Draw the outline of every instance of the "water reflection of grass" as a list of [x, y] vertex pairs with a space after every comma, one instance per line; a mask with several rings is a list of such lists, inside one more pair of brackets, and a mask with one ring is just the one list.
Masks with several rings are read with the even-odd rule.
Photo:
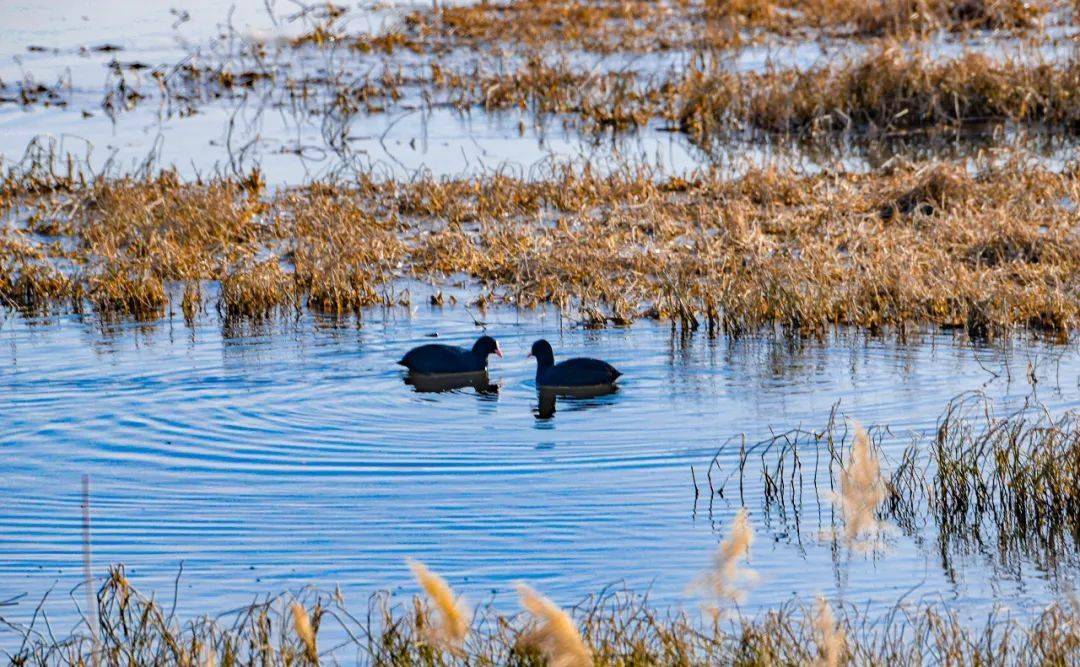
[[[885, 521], [914, 538], [931, 526], [936, 533], [939, 556], [947, 568], [956, 554], [971, 551], [991, 554], [994, 567], [1007, 571], [1028, 560], [1055, 577], [1078, 560], [1080, 553], [1080, 441], [1080, 414], [1071, 411], [1054, 418], [1034, 400], [1017, 413], [996, 417], [992, 403], [984, 394], [963, 394], [949, 403], [932, 435], [915, 439], [903, 449], [877, 483], [876, 465], [845, 466], [847, 429], [832, 416], [821, 431], [792, 430], [753, 444], [731, 439], [717, 454], [704, 474], [693, 475], [698, 497], [707, 496], [709, 513], [716, 499], [727, 498], [744, 504], [758, 496], [764, 517], [792, 525], [798, 532], [801, 514], [817, 515], [823, 507], [822, 499], [834, 498], [841, 513], [832, 522], [843, 525], [850, 543], [852, 529]], [[852, 455], [864, 450], [854, 461], [865, 459], [867, 442], [856, 432]], [[724, 468], [721, 455], [738, 447], [737, 465]], [[841, 534], [835, 527], [825, 533], [834, 536]], [[866, 502], [868, 495], [879, 500]]]

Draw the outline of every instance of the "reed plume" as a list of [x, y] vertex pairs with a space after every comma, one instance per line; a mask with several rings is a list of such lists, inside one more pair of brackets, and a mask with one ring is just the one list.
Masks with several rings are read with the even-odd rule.
[[305, 648], [305, 654], [309, 661], [317, 665], [319, 661], [315, 632], [309, 617], [303, 606], [298, 602], [293, 602], [291, 608], [294, 626], [296, 632], [304, 644]]
[[592, 665], [592, 657], [571, 617], [550, 600], [524, 584], [518, 584], [518, 589], [522, 606], [541, 623], [530, 638], [545, 654], [551, 667], [588, 667]]
[[855, 424], [855, 437], [849, 456], [847, 465], [842, 468], [840, 475], [840, 493], [833, 500], [839, 505], [845, 521], [845, 538], [849, 545], [855, 545], [863, 534], [877, 531], [880, 527], [876, 517], [877, 509], [885, 498], [885, 486], [880, 473], [880, 465], [867, 433], [860, 425]]
[[[703, 578], [700, 583], [720, 604], [737, 603], [745, 599], [746, 593], [744, 586], [756, 580], [756, 572], [740, 563], [749, 557], [750, 548], [754, 540], [754, 533], [745, 508], [741, 508], [736, 515], [729, 534], [721, 543], [714, 557], [714, 566]], [[714, 613], [719, 613], [719, 606], [713, 608]]]
[[815, 664], [819, 667], [839, 667], [846, 648], [846, 632], [836, 624], [831, 607], [823, 597], [819, 596], [817, 600], [816, 609], [813, 625], [818, 652], [818, 658]]
[[453, 591], [443, 578], [429, 569], [420, 561], [407, 559], [408, 565], [433, 606], [438, 611], [438, 621], [429, 628], [430, 634], [429, 639], [434, 643], [456, 651], [460, 649], [469, 631], [470, 621], [469, 614], [462, 599], [455, 596]]

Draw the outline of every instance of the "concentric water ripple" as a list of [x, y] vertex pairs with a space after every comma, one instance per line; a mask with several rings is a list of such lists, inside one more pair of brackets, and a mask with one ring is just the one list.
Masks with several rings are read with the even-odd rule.
[[[428, 561], [476, 599], [505, 595], [515, 580], [528, 579], [561, 600], [573, 601], [615, 580], [650, 588], [655, 601], [693, 605], [686, 588], [705, 564], [738, 499], [694, 503], [690, 466], [702, 472], [721, 442], [744, 432], [751, 441], [796, 426], [821, 429], [837, 401], [843, 415], [893, 427], [892, 451], [906, 443], [911, 432], [932, 427], [949, 397], [983, 387], [1006, 408], [1020, 404], [1031, 388], [1022, 378], [1030, 361], [1040, 379], [1039, 397], [1055, 410], [1078, 406], [1076, 350], [1027, 344], [1011, 350], [977, 349], [940, 334], [909, 345], [838, 334], [823, 342], [682, 337], [665, 325], [650, 323], [603, 331], [561, 330], [553, 313], [488, 312], [489, 332], [499, 337], [507, 358], [495, 360], [490, 375], [499, 393], [485, 396], [470, 389], [418, 394], [393, 362], [435, 332], [446, 342], [469, 343], [478, 331], [463, 310], [421, 309], [411, 315], [368, 313], [362, 322], [336, 326], [311, 316], [237, 337], [211, 317], [189, 330], [179, 322], [104, 327], [73, 317], [11, 322], [0, 333], [4, 502], [0, 507], [0, 599], [30, 593], [8, 618], [26, 620], [47, 590], [55, 589], [45, 609], [60, 626], [77, 618], [67, 592], [81, 580], [80, 475], [90, 474], [93, 487], [93, 558], [100, 573], [106, 564], [124, 562], [137, 586], [167, 594], [183, 561], [180, 609], [192, 613], [229, 609], [263, 593], [310, 584], [342, 587], [348, 599], [363, 600], [376, 589], [410, 585], [402, 559], [412, 555]], [[759, 608], [819, 591], [868, 604], [890, 605], [922, 577], [916, 597], [943, 597], [971, 613], [1007, 599], [1014, 609], [1038, 608], [1053, 594], [1045, 575], [1033, 571], [1011, 576], [986, 567], [986, 556], [959, 556], [945, 573], [931, 549], [899, 536], [884, 559], [855, 558], [839, 567], [820, 535], [832, 519], [808, 490], [809, 509], [801, 519], [755, 515], [761, 534], [753, 564], [763, 577], [750, 602]], [[553, 419], [539, 420], [528, 347], [535, 337], [547, 336], [560, 354], [605, 357], [627, 374], [620, 392], [596, 399], [560, 400]], [[758, 506], [762, 482], [751, 474], [745, 490], [751, 510]], [[733, 470], [737, 454], [732, 450], [719, 458], [724, 474]]]

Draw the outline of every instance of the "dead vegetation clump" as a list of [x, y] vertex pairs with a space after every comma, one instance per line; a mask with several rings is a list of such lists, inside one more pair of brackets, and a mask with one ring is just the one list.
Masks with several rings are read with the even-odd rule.
[[532, 640], [536, 626], [522, 615], [508, 615], [490, 606], [480, 607], [472, 634], [459, 657], [433, 649], [426, 636], [430, 620], [422, 605], [397, 603], [387, 594], [373, 595], [366, 610], [349, 610], [340, 593], [324, 594], [307, 589], [294, 595], [265, 596], [250, 606], [224, 614], [184, 620], [132, 585], [121, 568], [114, 568], [97, 593], [101, 637], [93, 643], [81, 623], [67, 636], [56, 636], [37, 622], [28, 626], [14, 625], [26, 637], [11, 658], [18, 665], [91, 664], [97, 658], [103, 664], [218, 664], [309, 665], [342, 661], [387, 665], [538, 665], [545, 664], [614, 666], [633, 664], [918, 664], [930, 658], [949, 664], [1074, 664], [1080, 657], [1080, 636], [1071, 606], [1054, 604], [1024, 620], [989, 614], [984, 624], [933, 605], [905, 604], [879, 617], [856, 606], [840, 606], [835, 614], [794, 601], [752, 617], [741, 617], [720, 624], [683, 611], [656, 609], [643, 597], [621, 589], [596, 595], [574, 609], [578, 630], [568, 614], [532, 593], [525, 604], [560, 636], [540, 652]]
[[[715, 455], [705, 472], [710, 515], [714, 498], [723, 498], [736, 488], [739, 503], [746, 504], [750, 486], [761, 483], [761, 510], [767, 521], [807, 515], [807, 501], [840, 510], [821, 532], [823, 539], [859, 548], [879, 546], [877, 541], [865, 539], [887, 536], [879, 529], [892, 525], [910, 536], [924, 536], [929, 526], [936, 536], [939, 555], [946, 568], [957, 554], [977, 551], [988, 555], [991, 566], [1010, 573], [1023, 562], [1031, 562], [1056, 576], [1074, 566], [1080, 553], [1080, 536], [1074, 528], [1080, 521], [1080, 412], [1070, 409], [1055, 417], [1032, 396], [1021, 409], [997, 417], [992, 399], [978, 391], [959, 395], [948, 403], [935, 430], [913, 438], [890, 462], [875, 449], [868, 434], [855, 427], [849, 456], [842, 454], [851, 431], [837, 423], [835, 409], [822, 430], [794, 429], [752, 444], [733, 437]], [[739, 445], [737, 468], [724, 468], [721, 456], [734, 444]], [[694, 478], [696, 503], [699, 492], [699, 476]]]
[[206, 184], [183, 184], [174, 172], [165, 172], [155, 178], [146, 180], [98, 180], [75, 201], [59, 208], [57, 215], [70, 214], [67, 220], [59, 219], [57, 224], [70, 226], [66, 233], [75, 237], [86, 255], [109, 263], [146, 261], [157, 277], [166, 280], [218, 279], [236, 262], [252, 257], [260, 239], [261, 226], [258, 217], [266, 206], [259, 199], [260, 187], [235, 180], [219, 180]]
[[1000, 418], [994, 416], [986, 398], [977, 393], [952, 402], [939, 424], [930, 452], [933, 474], [930, 490], [933, 512], [945, 526], [943, 533], [950, 542], [966, 542], [984, 534], [997, 535], [1002, 552], [1011, 552], [1024, 545], [1049, 567], [1070, 544], [1075, 548], [1075, 527], [1080, 518], [1080, 416], [1071, 411], [1056, 419], [1038, 410]]
[[277, 312], [288, 312], [290, 305], [294, 308], [298, 306], [293, 276], [284, 271], [277, 260], [271, 259], [248, 266], [239, 267], [225, 276], [221, 281], [220, 303], [227, 317], [249, 317], [257, 319], [267, 317]]
[[90, 275], [87, 281], [87, 295], [92, 305], [102, 316], [110, 319], [120, 317], [131, 317], [137, 319], [155, 319], [161, 316], [168, 301], [163, 280], [147, 262], [112, 265]]
[[[221, 306], [236, 316], [254, 316], [297, 303], [338, 314], [409, 301], [407, 294], [394, 294], [396, 280], [409, 276], [429, 282], [470, 276], [486, 296], [521, 306], [554, 303], [593, 327], [651, 317], [736, 334], [774, 325], [796, 334], [818, 334], [835, 324], [878, 330], [935, 324], [986, 338], [1024, 326], [1056, 337], [1068, 336], [1080, 313], [1080, 241], [1075, 233], [1080, 184], [1074, 171], [1054, 173], [1015, 162], [977, 165], [897, 164], [876, 172], [805, 175], [776, 169], [753, 171], [733, 180], [706, 173], [686, 178], [658, 179], [644, 171], [605, 175], [561, 169], [527, 180], [503, 176], [310, 186], [257, 197], [242, 183], [122, 183], [26, 198], [28, 226], [49, 231], [46, 240], [15, 228], [6, 229], [0, 255], [10, 299], [23, 265], [50, 266], [72, 282], [63, 291], [113, 304], [125, 288], [144, 294], [113, 310], [132, 311], [147, 303], [157, 313], [163, 283], [228, 282]], [[36, 300], [59, 301], [59, 284], [44, 279], [56, 272], [26, 273], [33, 287], [20, 290]], [[192, 291], [185, 312], [198, 312]]]
[[924, 36], [936, 32], [964, 33], [975, 30], [1005, 31], [1019, 33], [1037, 27], [1040, 19], [1053, 7], [1053, 2], [1027, 2], [1023, 0], [873, 0], [866, 2], [851, 0], [815, 0], [796, 2], [789, 0], [775, 4], [800, 13], [793, 19], [819, 29], [850, 30], [853, 36]]
[[617, 1], [584, 2], [579, 0], [560, 0], [553, 2], [538, 0], [516, 0], [496, 3], [442, 4], [432, 10], [416, 11], [405, 17], [405, 30], [421, 43], [443, 49], [458, 46], [477, 48], [511, 45], [535, 48], [557, 44], [604, 53], [617, 51], [660, 50], [687, 46], [685, 29], [694, 25], [688, 21], [700, 14], [694, 4], [680, 1], [673, 2]]
[[381, 218], [371, 214], [363, 201], [350, 193], [318, 186], [285, 194], [279, 201], [281, 214], [275, 217], [275, 234], [284, 250], [286, 259], [291, 262], [298, 287], [307, 293], [309, 306], [327, 312], [339, 314], [350, 312], [359, 313], [362, 308], [392, 301], [385, 289], [406, 254], [406, 245], [400, 235], [406, 233], [393, 217]]
[[509, 0], [504, 2], [440, 3], [407, 13], [399, 23], [374, 33], [350, 33], [339, 20], [345, 12], [329, 13], [306, 33], [290, 42], [294, 46], [326, 47], [344, 44], [363, 53], [379, 52], [389, 54], [401, 48], [417, 53], [442, 53], [461, 48], [477, 50], [549, 50], [555, 46], [601, 53], [662, 51], [676, 49], [728, 49], [756, 41], [766, 35], [803, 39], [821, 37], [844, 38], [873, 38], [877, 37], [922, 38], [938, 32], [965, 34], [974, 31], [1001, 31], [1016, 34], [1031, 32], [1052, 9], [1061, 9], [1065, 3], [1054, 0], [1027, 2], [1020, 0], [873, 0], [867, 3], [854, 0], [706, 0], [697, 3], [684, 0], [649, 1]]
[[887, 45], [864, 56], [805, 70], [785, 69], [738, 74], [716, 65], [687, 75], [681, 84], [678, 118], [682, 129], [705, 141], [737, 123], [768, 132], [797, 133], [848, 130], [873, 133], [896, 129], [952, 128], [974, 123], [1003, 122], [1056, 126], [1072, 132], [1080, 121], [1080, 110], [1071, 92], [1080, 86], [1080, 67], [1073, 58], [1057, 62], [1036, 62], [1008, 57], [997, 59], [971, 51], [955, 58], [942, 59], [897, 45]]

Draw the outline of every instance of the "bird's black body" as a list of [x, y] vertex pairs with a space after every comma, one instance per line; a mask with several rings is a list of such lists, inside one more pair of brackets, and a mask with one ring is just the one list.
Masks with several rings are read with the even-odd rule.
[[537, 360], [536, 382], [538, 387], [594, 387], [613, 384], [622, 373], [609, 364], [601, 360], [586, 358], [574, 358], [555, 364], [552, 347], [546, 340], [538, 340], [533, 344], [531, 353]]
[[495, 339], [488, 336], [483, 336], [477, 340], [471, 349], [467, 349], [443, 344], [427, 344], [412, 349], [397, 363], [408, 368], [411, 373], [424, 375], [431, 374], [475, 373], [486, 370], [488, 356], [492, 354], [503, 356]]

